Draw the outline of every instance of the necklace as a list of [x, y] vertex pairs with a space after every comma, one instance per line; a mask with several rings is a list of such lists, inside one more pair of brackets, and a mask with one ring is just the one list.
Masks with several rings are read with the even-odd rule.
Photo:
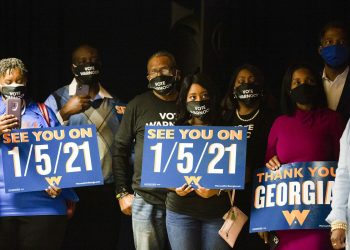
[[247, 119], [243, 119], [239, 114], [238, 109], [236, 109], [236, 114], [239, 120], [246, 122], [252, 121], [252, 120], [259, 114], [260, 110], [259, 108], [256, 112], [251, 118]]

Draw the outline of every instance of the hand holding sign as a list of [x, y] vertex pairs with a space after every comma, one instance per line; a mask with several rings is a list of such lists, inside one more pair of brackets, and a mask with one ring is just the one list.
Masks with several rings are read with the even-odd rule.
[[51, 198], [55, 198], [61, 193], [62, 189], [59, 188], [54, 186], [50, 186], [46, 189], [45, 190], [47, 193]]
[[276, 155], [272, 157], [269, 161], [269, 162], [266, 163], [266, 167], [272, 170], [276, 170], [280, 168], [281, 164], [277, 156]]
[[203, 198], [209, 198], [213, 196], [218, 194], [219, 190], [213, 189], [207, 189], [203, 187], [198, 183], [198, 185], [197, 183], [198, 188], [199, 189], [195, 190], [196, 194]]
[[191, 185], [185, 184], [184, 185], [180, 187], [175, 189], [176, 194], [180, 196], [185, 196], [193, 191], [194, 191], [194, 189]]

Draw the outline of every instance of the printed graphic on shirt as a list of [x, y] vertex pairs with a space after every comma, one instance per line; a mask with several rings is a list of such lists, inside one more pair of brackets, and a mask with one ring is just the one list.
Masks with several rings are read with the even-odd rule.
[[159, 117], [159, 120], [155, 121], [153, 121], [146, 123], [146, 125], [155, 126], [174, 126], [174, 122], [176, 117], [176, 113], [172, 113], [171, 112], [167, 113], [158, 113]]
[[237, 126], [240, 127], [246, 127], [247, 129], [247, 139], [250, 139], [252, 134], [254, 130], [254, 124], [252, 123], [253, 124], [239, 125]]

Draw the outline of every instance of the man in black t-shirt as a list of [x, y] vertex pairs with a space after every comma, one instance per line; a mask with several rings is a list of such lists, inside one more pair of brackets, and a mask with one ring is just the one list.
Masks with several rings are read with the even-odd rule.
[[[145, 189], [140, 187], [142, 167], [142, 159], [144, 136], [145, 125], [173, 125], [176, 111], [176, 107], [175, 102], [178, 95], [175, 84], [179, 79], [179, 75], [173, 55], [164, 51], [153, 54], [148, 61], [147, 68], [148, 73], [147, 78], [149, 82], [148, 88], [153, 89], [137, 96], [128, 104], [119, 129], [116, 135], [116, 142], [113, 149], [113, 160], [115, 164], [113, 170], [116, 186], [116, 195], [122, 212], [127, 215], [132, 215], [133, 229], [134, 238], [136, 249], [143, 249], [162, 250], [167, 242], [167, 238], [165, 220], [165, 204], [166, 192], [162, 189]], [[132, 189], [128, 186], [130, 169], [129, 160], [133, 143], [135, 152], [134, 167], [134, 173], [132, 179]]]

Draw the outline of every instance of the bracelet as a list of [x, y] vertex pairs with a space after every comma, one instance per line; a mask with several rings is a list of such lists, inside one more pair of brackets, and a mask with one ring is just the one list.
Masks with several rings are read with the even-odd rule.
[[130, 193], [126, 192], [121, 192], [123, 193], [119, 193], [116, 195], [116, 199], [119, 200], [128, 195]]
[[347, 224], [345, 223], [332, 223], [331, 226], [331, 232], [332, 232], [337, 229], [341, 229], [347, 231]]

